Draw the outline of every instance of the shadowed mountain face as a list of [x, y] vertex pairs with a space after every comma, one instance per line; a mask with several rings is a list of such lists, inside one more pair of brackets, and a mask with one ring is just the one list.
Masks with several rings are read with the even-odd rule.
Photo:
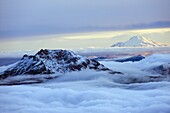
[[[65, 50], [51, 50], [43, 49], [41, 50], [33, 56], [24, 55], [22, 59], [15, 65], [9, 68], [1, 74], [0, 78], [3, 79], [9, 76], [21, 75], [26, 74], [36, 75], [37, 74], [48, 74], [61, 73], [65, 73], [75, 71], [80, 71], [86, 69], [90, 69], [98, 71], [111, 71], [111, 70], [106, 67], [98, 62], [99, 61], [88, 59], [88, 58], [77, 55], [71, 51]], [[114, 72], [112, 70], [112, 73], [116, 73]], [[119, 71], [118, 73], [120, 73]]]
[[170, 76], [170, 63], [167, 63], [160, 65], [156, 67], [152, 68], [152, 70], [154, 73], [158, 73], [165, 76]]

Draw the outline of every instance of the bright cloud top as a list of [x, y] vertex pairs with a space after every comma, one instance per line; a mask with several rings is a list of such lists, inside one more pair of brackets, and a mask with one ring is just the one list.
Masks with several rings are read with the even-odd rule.
[[[109, 113], [114, 113], [112, 112], [120, 113], [124, 112], [141, 113], [145, 112], [148, 113], [153, 113], [158, 112], [165, 113], [169, 113], [170, 109], [169, 101], [170, 101], [169, 97], [170, 93], [166, 91], [169, 87], [168, 88], [169, 83], [164, 82], [160, 83], [150, 83], [139, 85], [138, 84], [134, 85], [128, 85], [127, 89], [117, 88], [117, 84], [109, 83], [109, 81], [100, 79], [98, 82], [98, 86], [94, 87], [91, 83], [96, 83], [96, 81], [84, 82], [78, 83], [80, 82], [58, 83], [46, 85], [28, 86], [23, 85], [23, 86], [0, 87], [1, 95], [0, 103], [1, 111], [7, 113], [13, 113], [17, 112], [22, 113], [22, 112], [27, 113], [33, 112], [40, 113], [45, 113], [49, 112], [54, 113], [83, 113], [89, 113], [93, 112], [104, 113], [102, 112]], [[112, 86], [112, 89], [101, 85], [106, 84]], [[151, 88], [155, 85], [156, 87], [152, 89], [145, 90], [144, 87]], [[134, 87], [139, 88], [138, 90], [128, 89]], [[77, 88], [71, 87], [72, 86], [77, 86]], [[85, 85], [90, 83], [91, 85]]]
[[119, 84], [125, 81], [130, 81], [135, 78], [142, 81], [149, 72], [145, 72], [141, 70], [147, 68], [155, 66], [170, 61], [169, 57], [169, 54], [155, 54], [157, 55], [152, 55], [143, 60], [139, 62], [133, 63], [134, 62], [121, 63], [110, 61], [112, 62], [102, 62], [111, 68], [117, 69], [127, 74], [120, 77], [115, 75], [111, 76], [106, 73], [99, 72], [87, 71], [71, 73], [67, 74], [56, 79], [50, 80], [46, 83], [30, 85], [8, 86], [0, 86], [0, 104], [1, 112], [8, 113], [13, 113], [17, 112], [22, 113], [28, 113], [32, 112], [41, 113], [45, 113], [49, 112], [54, 113], [89, 113], [93, 112], [104, 113], [122, 113], [126, 112], [133, 113], [168, 113], [170, 112], [170, 94], [169, 90], [170, 86], [170, 83], [165, 81], [159, 82], [140, 83], [130, 84]]
[[[89, 113], [158, 113], [170, 113], [170, 91], [169, 93], [170, 85], [169, 79], [168, 77], [159, 82], [148, 82], [148, 76], [153, 75], [149, 69], [160, 65], [165, 63], [170, 62], [169, 58], [170, 54], [153, 54], [138, 62], [125, 62], [125, 63], [110, 61], [101, 61], [104, 65], [110, 68], [125, 73], [122, 75], [112, 75], [105, 72], [97, 72], [86, 70], [79, 72], [68, 73], [57, 78], [49, 80], [44, 83], [38, 84], [25, 85], [11, 86], [0, 86], [0, 104], [1, 112], [6, 113], [28, 113], [32, 112], [41, 113]], [[23, 76], [12, 77], [8, 80], [16, 79], [17, 81], [30, 76]], [[0, 71], [3, 71], [5, 67], [0, 67]], [[41, 75], [36, 77], [42, 77]], [[156, 76], [158, 74], [153, 74]]]

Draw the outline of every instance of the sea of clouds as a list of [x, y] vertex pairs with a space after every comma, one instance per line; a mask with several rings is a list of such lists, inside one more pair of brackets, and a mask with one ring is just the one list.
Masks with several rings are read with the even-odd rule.
[[170, 113], [170, 91], [169, 93], [170, 86], [170, 82], [151, 82], [147, 83], [125, 84], [121, 84], [115, 83], [107, 78], [101, 77], [101, 78], [90, 80], [70, 81], [54, 82], [54, 80], [49, 83], [38, 84], [30, 85], [6, 86], [0, 86], [0, 109], [2, 113], [28, 113], [32, 112], [37, 113], [96, 113], [94, 112], [103, 113]]
[[[0, 112], [5, 113], [63, 113], [127, 113], [170, 113], [170, 83], [168, 78], [164, 80], [157, 82], [149, 82], [148, 76], [161, 76], [158, 74], [153, 74], [150, 69], [153, 67], [166, 63], [170, 62], [170, 54], [153, 54], [138, 62], [125, 62], [123, 63], [111, 61], [101, 61], [99, 62], [116, 71], [119, 71], [125, 73], [122, 75], [112, 75], [106, 72], [98, 72], [87, 70], [80, 72], [76, 72], [70, 73], [63, 75], [50, 75], [59, 77], [52, 79], [40, 84], [19, 85], [9, 86], [0, 86]], [[4, 67], [0, 67], [1, 72], [8, 67], [2, 66]], [[20, 79], [23, 77], [17, 77], [14, 79]]]

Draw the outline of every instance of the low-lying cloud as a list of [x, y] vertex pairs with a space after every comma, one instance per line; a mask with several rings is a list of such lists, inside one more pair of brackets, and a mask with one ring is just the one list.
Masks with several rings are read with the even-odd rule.
[[122, 84], [123, 82], [127, 83], [136, 77], [136, 79], [144, 81], [146, 80], [146, 76], [152, 74], [142, 69], [148, 69], [163, 63], [170, 62], [169, 58], [170, 54], [156, 54], [147, 57], [147, 58], [138, 62], [130, 62], [122, 63], [110, 61], [108, 62], [104, 61], [100, 62], [114, 70], [122, 71], [126, 74], [122, 75], [112, 75], [105, 72], [96, 72], [88, 70], [86, 71], [69, 73], [67, 74], [40, 84], [25, 85], [11, 86], [0, 86], [0, 104], [1, 112], [6, 113], [28, 113], [32, 112], [41, 113], [78, 113], [92, 113], [96, 112], [101, 113], [125, 113], [123, 112], [132, 113], [170, 113], [170, 92], [168, 91], [170, 88], [170, 83], [166, 81], [156, 82], [141, 83], [129, 84]]

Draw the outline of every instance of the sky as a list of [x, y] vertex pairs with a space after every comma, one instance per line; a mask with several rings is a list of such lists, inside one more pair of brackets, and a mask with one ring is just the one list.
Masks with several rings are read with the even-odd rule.
[[55, 35], [49, 35], [33, 36], [22, 38], [24, 37], [9, 39], [1, 39], [0, 46], [0, 51], [4, 52], [7, 51], [22, 51], [26, 50], [30, 51], [34, 50], [37, 51], [43, 48], [44, 49], [73, 49], [92, 48], [105, 48], [109, 47], [115, 43], [119, 42], [126, 41], [132, 37], [137, 35], [138, 36], [143, 36], [147, 38], [151, 39], [157, 42], [160, 42], [165, 44], [170, 45], [170, 28], [159, 28], [157, 29], [147, 29], [133, 30], [113, 31], [94, 32], [84, 33], [63, 34]]
[[[134, 34], [140, 34], [139, 29], [147, 30], [154, 29], [166, 29], [170, 28], [170, 17], [169, 13], [170, 7], [169, 8], [170, 0], [105, 0], [42, 0], [2, 0], [0, 2], [0, 45], [1, 43], [0, 51], [17, 50], [26, 49], [51, 48], [77, 48], [86, 47], [97, 46], [101, 47], [110, 46], [108, 42], [112, 41], [113, 43], [123, 39], [121, 38], [128, 38], [133, 34], [127, 35], [127, 31], [131, 32], [137, 30], [139, 31]], [[159, 35], [153, 40], [157, 40], [163, 42], [170, 43], [170, 40], [166, 37], [169, 37], [169, 31], [160, 30], [155, 32]], [[74, 36], [72, 35], [81, 37], [76, 40], [66, 40], [66, 36]], [[102, 33], [103, 37], [98, 40], [100, 42], [96, 42], [94, 35], [97, 35]], [[50, 42], [51, 36], [56, 44], [45, 44], [47, 43], [41, 41], [45, 40]], [[109, 34], [110, 37], [114, 37], [114, 40], [106, 40], [108, 36], [103, 36], [109, 32], [113, 34]], [[154, 38], [155, 35], [151, 33], [147, 33], [148, 38]], [[38, 42], [44, 44], [41, 48], [41, 44], [33, 43], [33, 40], [40, 41]], [[83, 39], [83, 44], [80, 40], [85, 36], [88, 37], [87, 40]], [[120, 32], [121, 35], [115, 37], [115, 33]], [[8, 47], [10, 43], [13, 47]], [[89, 34], [93, 34], [93, 35], [89, 37]], [[93, 41], [89, 42], [89, 38]], [[32, 47], [28, 43], [26, 42], [30, 42]], [[88, 44], [92, 42], [95, 44]], [[123, 35], [122, 31], [125, 31]], [[81, 33], [83, 36], [80, 36]], [[99, 43], [103, 42], [103, 44]], [[76, 43], [78, 44], [71, 44]]]

